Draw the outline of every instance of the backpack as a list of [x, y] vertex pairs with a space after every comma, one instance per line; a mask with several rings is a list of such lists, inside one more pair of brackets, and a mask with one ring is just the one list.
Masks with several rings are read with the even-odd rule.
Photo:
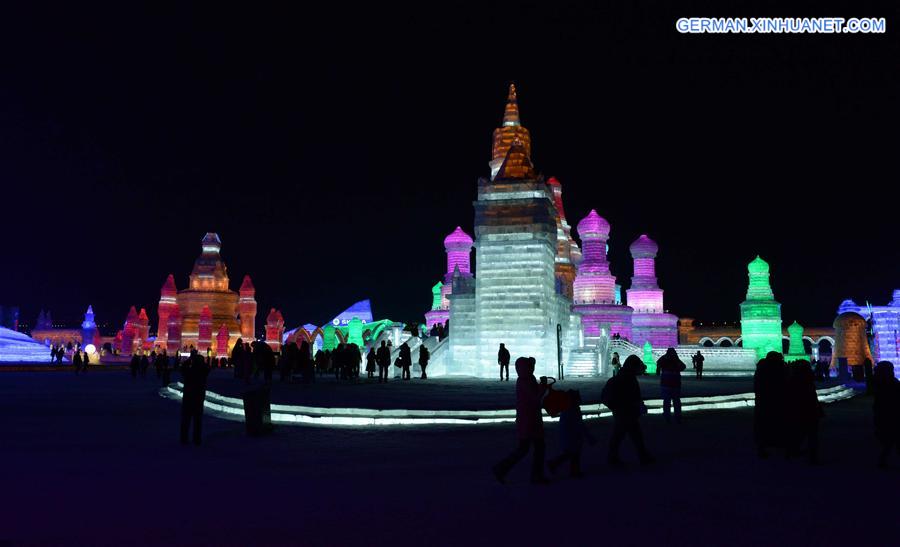
[[611, 410], [615, 410], [616, 404], [614, 400], [615, 386], [615, 381], [617, 377], [612, 377], [607, 382], [601, 392], [600, 399], [600, 403], [606, 406]]

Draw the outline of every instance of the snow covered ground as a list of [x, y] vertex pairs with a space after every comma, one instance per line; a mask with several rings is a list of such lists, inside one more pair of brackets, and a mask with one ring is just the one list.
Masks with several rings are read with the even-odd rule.
[[[751, 444], [751, 410], [693, 412], [680, 426], [668, 425], [657, 415], [644, 419], [645, 437], [660, 462], [648, 469], [631, 462], [624, 470], [611, 470], [604, 463], [609, 420], [589, 422], [600, 443], [585, 450], [585, 479], [556, 478], [549, 486], [533, 487], [527, 482], [527, 460], [514, 469], [506, 486], [497, 485], [488, 469], [516, 443], [513, 425], [367, 428], [280, 427], [269, 438], [246, 438], [243, 423], [206, 417], [202, 447], [178, 445], [179, 404], [159, 397], [156, 377], [134, 380], [125, 372], [97, 372], [85, 376], [39, 373], [0, 373], [0, 421], [2, 429], [0, 544], [163, 545], [652, 545], [891, 545], [887, 533], [894, 534], [900, 459], [891, 471], [876, 470], [869, 399], [860, 397], [826, 406], [822, 432], [822, 467], [776, 457], [758, 461]], [[557, 451], [556, 425], [547, 427], [549, 455]], [[623, 457], [636, 462], [628, 444]]]

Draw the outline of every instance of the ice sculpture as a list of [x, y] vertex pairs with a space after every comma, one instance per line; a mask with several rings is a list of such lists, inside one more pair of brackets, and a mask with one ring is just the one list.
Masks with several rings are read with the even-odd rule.
[[471, 277], [471, 251], [474, 239], [458, 226], [444, 240], [445, 251], [447, 256], [447, 268], [440, 289], [440, 300], [435, 307], [435, 301], [430, 311], [426, 313], [426, 326], [430, 328], [437, 323], [444, 324], [449, 318], [450, 303], [449, 296], [452, 291], [452, 280], [455, 273], [467, 277]]
[[[552, 189], [536, 171], [531, 161], [530, 134], [520, 123], [515, 88], [511, 85], [502, 126], [494, 131], [491, 167], [493, 177], [479, 179], [475, 209], [476, 263], [478, 267], [474, 289], [474, 334], [476, 363], [457, 363], [461, 348], [451, 348], [454, 368], [460, 366], [481, 377], [496, 376], [498, 344], [504, 343], [513, 357], [532, 356], [537, 360], [536, 374], [557, 376], [557, 329], [563, 331], [559, 341], [567, 352], [577, 341], [580, 325], [571, 312], [570, 300], [558, 292], [555, 271], [557, 252], [557, 213]], [[458, 327], [468, 328], [452, 312], [458, 300], [451, 298], [451, 345], [455, 342]], [[460, 275], [453, 275], [452, 292], [464, 284], [465, 272], [460, 268]]]
[[255, 298], [255, 288], [249, 275], [246, 274], [239, 289], [239, 301], [238, 306], [240, 317], [240, 333], [242, 338], [246, 341], [250, 341], [255, 340], [256, 336], [255, 324], [257, 311], [257, 304]]
[[867, 358], [874, 363], [866, 335], [866, 320], [860, 314], [850, 311], [839, 314], [833, 324], [835, 331], [835, 344], [832, 355], [831, 368], [838, 368], [839, 363], [844, 362], [849, 366], [862, 366]]
[[50, 349], [46, 346], [24, 334], [4, 327], [0, 327], [0, 363], [50, 363]]
[[785, 357], [785, 362], [798, 361], [809, 361], [810, 357], [805, 351], [803, 344], [803, 327], [795, 320], [787, 329], [789, 337], [789, 348], [788, 353]]
[[212, 344], [212, 339], [213, 319], [212, 312], [209, 305], [204, 305], [199, 315], [197, 343], [196, 348], [200, 353], [205, 354], [210, 348]]
[[180, 308], [177, 304], [170, 309], [166, 327], [167, 335], [166, 348], [171, 352], [179, 351], [182, 346], [182, 336]]
[[652, 345], [650, 341], [645, 341], [642, 347], [642, 360], [646, 368], [645, 373], [648, 374], [655, 374], [657, 366], [652, 351]]
[[280, 311], [274, 308], [271, 308], [266, 320], [266, 343], [276, 352], [280, 351], [282, 342], [282, 337], [284, 330], [284, 319]]
[[562, 186], [559, 180], [554, 177], [550, 177], [547, 182], [552, 191], [554, 203], [557, 211], [556, 221], [557, 227], [557, 253], [555, 267], [556, 276], [563, 289], [563, 294], [571, 300], [573, 297], [573, 284], [576, 274], [576, 267], [582, 260], [581, 250], [575, 242], [571, 235], [571, 228], [565, 216], [562, 197]]
[[227, 326], [222, 322], [216, 336], [216, 343], [215, 354], [216, 358], [228, 357], [229, 353], [229, 332]]
[[85, 313], [83, 322], [81, 323], [82, 335], [82, 342], [84, 346], [91, 344], [95, 344], [95, 347], [99, 345], [94, 343], [99, 333], [96, 325], [94, 312], [93, 311], [92, 306], [89, 306]]
[[658, 251], [658, 245], [646, 235], [641, 235], [629, 248], [633, 259], [634, 269], [631, 288], [626, 291], [628, 305], [634, 310], [632, 317], [632, 333], [633, 341], [637, 346], [648, 340], [654, 347], [663, 348], [674, 347], [678, 345], [677, 316], [665, 312], [663, 304], [663, 291], [658, 287], [655, 271], [655, 261]]
[[630, 340], [632, 336], [632, 321], [633, 307], [616, 304], [615, 277], [611, 274], [606, 254], [606, 243], [609, 237], [610, 224], [592, 209], [586, 217], [579, 222], [577, 230], [582, 242], [583, 258], [573, 285], [574, 291], [574, 308], [581, 316], [586, 344], [592, 344], [594, 339], [600, 337], [600, 323], [609, 323], [611, 336], [617, 335]]
[[839, 313], [854, 312], [860, 315], [871, 324], [871, 333], [873, 337], [872, 350], [876, 361], [891, 361], [895, 366], [895, 371], [900, 372], [900, 290], [894, 290], [891, 302], [884, 306], [860, 306], [851, 300], [844, 301], [839, 308]]
[[172, 274], [169, 274], [161, 289], [161, 295], [158, 307], [158, 322], [156, 344], [163, 348], [167, 348], [167, 334], [168, 319], [172, 310], [177, 304], [177, 288]]
[[782, 353], [781, 305], [775, 301], [769, 280], [769, 265], [758, 255], [748, 266], [748, 272], [749, 282], [746, 300], [740, 304], [742, 344], [744, 348], [756, 350], [759, 359], [772, 351]]

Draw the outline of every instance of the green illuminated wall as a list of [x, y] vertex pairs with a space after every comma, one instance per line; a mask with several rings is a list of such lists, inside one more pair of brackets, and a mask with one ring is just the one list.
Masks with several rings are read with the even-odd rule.
[[782, 337], [780, 303], [776, 302], [769, 281], [769, 265], [758, 256], [748, 266], [748, 272], [749, 282], [746, 300], [740, 304], [741, 318], [742, 343], [744, 348], [753, 349], [757, 352], [757, 357], [761, 359], [770, 351], [782, 353]]

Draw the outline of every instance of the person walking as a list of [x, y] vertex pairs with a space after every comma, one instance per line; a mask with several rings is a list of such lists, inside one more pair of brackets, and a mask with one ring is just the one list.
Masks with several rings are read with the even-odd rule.
[[618, 375], [608, 380], [601, 394], [601, 402], [613, 412], [613, 430], [611, 435], [608, 456], [608, 464], [617, 467], [624, 465], [619, 455], [619, 448], [626, 435], [630, 436], [639, 454], [639, 460], [642, 465], [648, 465], [655, 461], [646, 448], [639, 422], [640, 415], [647, 413], [643, 401], [637, 375], [643, 373], [645, 366], [637, 355], [628, 355]]
[[391, 362], [390, 351], [386, 345], [386, 343], [383, 339], [379, 348], [376, 354], [376, 359], [379, 372], [379, 383], [387, 383], [389, 370]]
[[663, 410], [664, 416], [667, 422], [671, 422], [671, 407], [674, 403], [674, 418], [676, 423], [680, 423], [681, 417], [681, 372], [686, 370], [686, 365], [680, 360], [675, 349], [670, 347], [663, 356], [661, 356], [657, 362], [657, 369], [660, 375], [660, 380], [661, 394], [663, 401]]
[[500, 343], [499, 347], [498, 356], [498, 363], [500, 367], [500, 380], [504, 382], [504, 370], [506, 375], [505, 380], [509, 381], [509, 365], [511, 357], [509, 352], [506, 348], [504, 343]]
[[692, 356], [692, 363], [695, 370], [696, 378], [701, 380], [703, 371], [703, 366], [705, 359], [699, 350], [698, 350], [696, 354]]
[[518, 376], [516, 387], [516, 429], [518, 437], [518, 446], [505, 458], [493, 466], [492, 470], [496, 479], [503, 484], [508, 473], [520, 460], [526, 456], [530, 448], [534, 447], [531, 474], [531, 484], [545, 484], [549, 481], [543, 473], [545, 448], [543, 425], [541, 411], [541, 401], [548, 388], [547, 378], [542, 376], [539, 384], [534, 375], [536, 360], [532, 357], [519, 357], [514, 365]]
[[77, 375], [81, 372], [82, 364], [82, 360], [80, 351], [76, 350], [73, 356], [72, 362], [75, 374]]
[[189, 359], [183, 366], [183, 376], [184, 382], [182, 406], [180, 439], [182, 444], [188, 444], [189, 432], [193, 423], [193, 442], [196, 446], [201, 444], [201, 431], [203, 410], [206, 392], [206, 383], [209, 372], [209, 368], [202, 356], [198, 354], [196, 350], [192, 350]]
[[419, 349], [418, 363], [421, 369], [421, 379], [427, 379], [426, 369], [430, 358], [430, 353], [423, 342], [420, 346]]

